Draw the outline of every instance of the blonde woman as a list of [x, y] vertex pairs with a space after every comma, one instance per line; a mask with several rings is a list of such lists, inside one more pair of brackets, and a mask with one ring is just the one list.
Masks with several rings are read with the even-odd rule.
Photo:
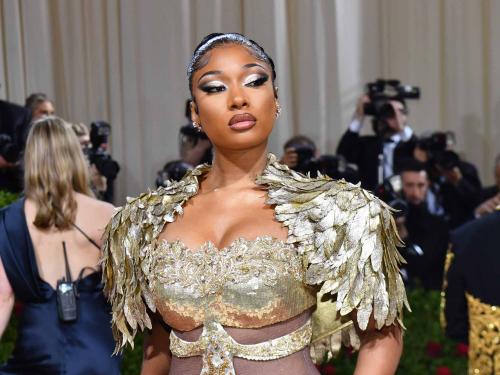
[[25, 196], [0, 212], [0, 337], [3, 333], [12, 311], [14, 297], [23, 302], [25, 306], [19, 322], [17, 342], [11, 357], [0, 369], [0, 374], [119, 374], [120, 358], [111, 357], [114, 343], [109, 325], [109, 308], [102, 294], [101, 275], [98, 265], [102, 231], [113, 212], [113, 206], [94, 199], [89, 186], [88, 168], [76, 136], [69, 126], [61, 118], [47, 117], [34, 123], [28, 137], [25, 154]]

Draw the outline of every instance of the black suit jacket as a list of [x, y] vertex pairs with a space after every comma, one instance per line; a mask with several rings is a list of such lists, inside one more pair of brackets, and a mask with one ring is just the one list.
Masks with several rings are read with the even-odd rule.
[[31, 118], [31, 114], [29, 110], [25, 108], [15, 104], [0, 100], [0, 134], [8, 135], [11, 139], [11, 142], [6, 146], [2, 148], [3, 152], [2, 155], [8, 162], [16, 162], [19, 158], [24, 147], [29, 129], [29, 126]]
[[451, 233], [451, 240], [454, 257], [447, 274], [447, 280], [445, 314], [447, 322], [446, 333], [451, 338], [464, 342], [468, 341], [468, 312], [465, 291], [487, 304], [500, 306], [500, 210], [496, 212], [466, 224]]
[[[29, 127], [31, 120], [31, 114], [29, 110], [25, 108], [15, 104], [0, 100], [0, 134], [6, 136], [10, 137], [10, 140], [3, 142], [0, 148], [0, 154], [8, 161], [13, 163], [17, 162], [20, 158], [24, 149], [27, 136], [29, 131]], [[22, 189], [21, 178], [21, 172], [19, 168], [11, 168], [7, 169], [0, 169], [0, 189], [5, 189], [10, 191], [17, 192]]]
[[[376, 136], [360, 136], [358, 133], [347, 130], [342, 137], [337, 148], [337, 154], [343, 155], [348, 162], [356, 164], [358, 168], [361, 179], [361, 186], [366, 189], [373, 190], [377, 187], [378, 181], [378, 156], [383, 153], [383, 142], [381, 138]], [[401, 165], [401, 162], [412, 157], [416, 142], [416, 137], [412, 136], [409, 141], [399, 142], [394, 151], [394, 173], [397, 174]]]

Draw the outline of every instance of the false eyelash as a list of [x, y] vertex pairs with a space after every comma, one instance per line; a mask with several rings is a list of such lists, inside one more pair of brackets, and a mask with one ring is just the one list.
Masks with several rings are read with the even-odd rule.
[[268, 75], [265, 75], [253, 81], [245, 85], [251, 87], [256, 87], [260, 86], [264, 84], [268, 81], [269, 77]]
[[221, 92], [225, 90], [225, 86], [214, 86], [206, 85], [208, 86], [203, 86], [202, 85], [201, 90], [209, 94], [212, 93], [216, 93]]

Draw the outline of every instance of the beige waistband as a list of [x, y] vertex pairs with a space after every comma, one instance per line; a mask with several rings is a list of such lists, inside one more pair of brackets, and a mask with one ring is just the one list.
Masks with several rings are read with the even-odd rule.
[[173, 355], [179, 357], [188, 357], [202, 355], [203, 366], [202, 375], [209, 374], [234, 374], [234, 369], [232, 363], [232, 357], [239, 357], [251, 360], [257, 360], [261, 361], [277, 359], [290, 355], [302, 349], [310, 344], [312, 333], [312, 325], [309, 319], [303, 326], [288, 334], [277, 338], [260, 343], [247, 345], [238, 343], [226, 332], [221, 324], [217, 322], [205, 323], [202, 334], [198, 340], [194, 342], [183, 341], [172, 330], [170, 336], [170, 350]]

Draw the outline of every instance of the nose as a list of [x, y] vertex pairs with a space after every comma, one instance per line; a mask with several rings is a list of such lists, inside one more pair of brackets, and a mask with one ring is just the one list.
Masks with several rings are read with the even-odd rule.
[[233, 110], [236, 110], [248, 107], [249, 103], [248, 98], [245, 92], [244, 88], [243, 88], [238, 85], [235, 85], [229, 89], [229, 108]]

